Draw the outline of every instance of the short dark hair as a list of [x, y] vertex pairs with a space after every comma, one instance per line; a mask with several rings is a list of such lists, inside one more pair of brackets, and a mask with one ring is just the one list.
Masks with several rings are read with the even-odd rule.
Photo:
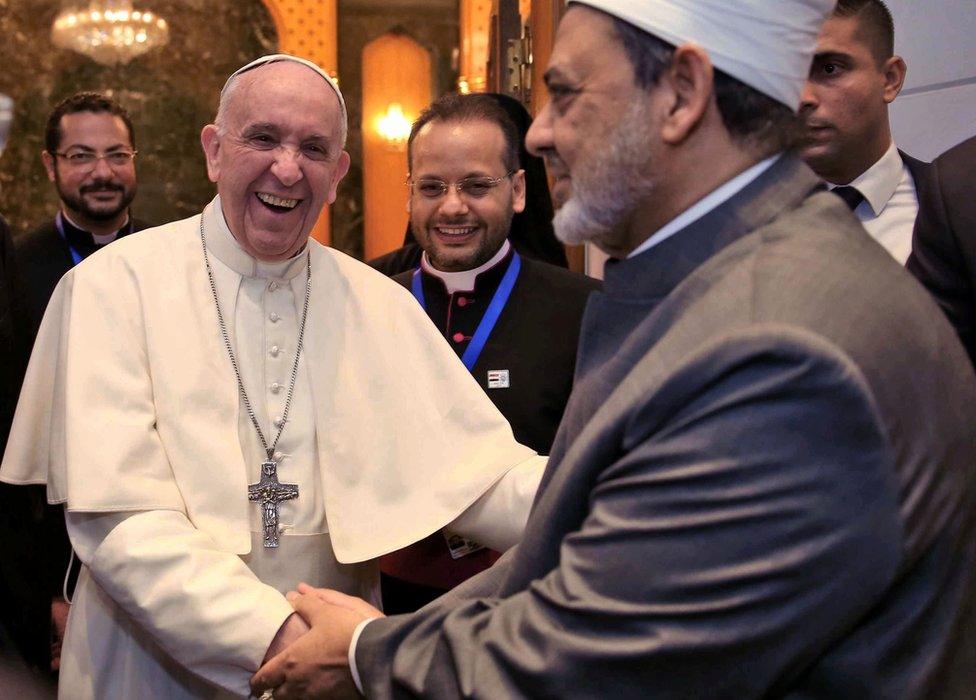
[[872, 44], [871, 48], [879, 65], [882, 64], [894, 55], [894, 22], [891, 12], [883, 0], [838, 0], [832, 15], [842, 17], [857, 17]]
[[[719, 111], [724, 125], [734, 139], [740, 142], [750, 142], [764, 146], [764, 150], [775, 151], [785, 150], [793, 146], [799, 133], [798, 118], [789, 107], [747, 85], [722, 71], [714, 69], [714, 90]], [[611, 17], [618, 37], [634, 71], [636, 85], [646, 90], [655, 86], [671, 62], [674, 54], [674, 46], [616, 17]]]
[[467, 122], [480, 120], [495, 124], [499, 127], [504, 137], [505, 151], [502, 155], [503, 165], [509, 170], [517, 170], [519, 166], [519, 153], [520, 139], [518, 129], [506, 111], [494, 96], [476, 93], [463, 95], [455, 93], [449, 93], [440, 97], [424, 110], [412, 126], [408, 141], [408, 167], [412, 168], [412, 146], [417, 135], [422, 128], [432, 122]]
[[79, 92], [61, 101], [50, 114], [47, 121], [45, 133], [45, 147], [48, 153], [52, 154], [59, 150], [61, 140], [63, 136], [60, 123], [64, 115], [82, 112], [107, 113], [121, 118], [125, 125], [129, 136], [130, 145], [135, 148], [135, 137], [131, 119], [127, 111], [117, 102], [111, 98], [96, 92]]

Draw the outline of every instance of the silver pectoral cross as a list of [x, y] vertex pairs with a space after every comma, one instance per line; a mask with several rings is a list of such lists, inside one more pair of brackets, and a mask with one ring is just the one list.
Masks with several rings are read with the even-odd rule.
[[278, 538], [279, 532], [279, 504], [284, 501], [297, 498], [299, 494], [298, 484], [280, 483], [277, 476], [277, 461], [270, 460], [262, 463], [260, 483], [248, 485], [248, 498], [252, 501], [260, 502], [262, 509], [263, 539], [265, 548], [275, 548], [279, 546]]

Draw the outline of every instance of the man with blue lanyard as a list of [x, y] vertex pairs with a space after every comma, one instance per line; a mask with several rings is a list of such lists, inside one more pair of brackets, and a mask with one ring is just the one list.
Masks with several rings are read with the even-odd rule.
[[[59, 102], [48, 118], [42, 157], [49, 179], [55, 184], [61, 207], [52, 219], [14, 242], [20, 268], [28, 330], [28, 342], [32, 344], [54, 288], [65, 272], [108, 243], [150, 225], [130, 217], [129, 207], [136, 193], [135, 140], [131, 120], [125, 109], [113, 99], [91, 92], [80, 92]], [[36, 538], [41, 531], [45, 545], [28, 554], [19, 567], [25, 582], [10, 602], [13, 632], [25, 657], [33, 666], [56, 671], [68, 606], [62, 594], [70, 552], [61, 506], [47, 506], [41, 487], [15, 487], [13, 498], [31, 511], [31, 518], [12, 518], [5, 534], [16, 540], [18, 536], [8, 528], [24, 527], [22, 536]]]
[[62, 275], [86, 257], [110, 242], [150, 225], [130, 218], [130, 205], [136, 195], [135, 138], [130, 117], [124, 108], [114, 100], [97, 93], [81, 92], [67, 98], [58, 104], [49, 116], [45, 132], [45, 148], [42, 158], [49, 178], [56, 188], [61, 206], [55, 217], [17, 241], [18, 258], [22, 261], [27, 290], [27, 305], [32, 329], [35, 333], [54, 288]]
[[[413, 234], [424, 251], [420, 266], [393, 278], [409, 288], [475, 379], [512, 426], [517, 441], [547, 455], [571, 390], [579, 330], [587, 296], [600, 285], [596, 280], [517, 254], [508, 239], [512, 218], [526, 206], [526, 184], [519, 160], [520, 138], [516, 126], [494, 96], [448, 94], [435, 101], [414, 123], [408, 144], [410, 197], [408, 206]], [[384, 558], [384, 605], [387, 612], [410, 612], [493, 563], [497, 554], [445, 531]]]

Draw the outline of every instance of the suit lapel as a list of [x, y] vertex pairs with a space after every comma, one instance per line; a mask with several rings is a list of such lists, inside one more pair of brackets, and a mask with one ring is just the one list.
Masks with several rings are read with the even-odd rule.
[[918, 203], [918, 212], [913, 229], [912, 251], [905, 266], [911, 271], [916, 264], [915, 259], [916, 241], [920, 235], [925, 236], [926, 231], [934, 227], [938, 230], [945, 230], [949, 227], [945, 217], [945, 209], [942, 199], [937, 166], [933, 163], [926, 163], [914, 158], [903, 152], [899, 152], [911, 175], [915, 186]]

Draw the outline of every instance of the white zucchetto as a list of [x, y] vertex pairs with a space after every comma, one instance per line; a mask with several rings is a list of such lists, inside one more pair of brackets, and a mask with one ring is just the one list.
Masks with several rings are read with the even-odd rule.
[[706, 49], [716, 68], [797, 111], [815, 50], [816, 39], [824, 22], [834, 9], [837, 0], [678, 0], [569, 0], [603, 11], [676, 46], [693, 42]]
[[220, 93], [222, 97], [231, 81], [242, 74], [265, 64], [285, 61], [298, 63], [307, 67], [323, 77], [338, 99], [343, 124], [342, 135], [346, 133], [346, 127], [348, 120], [346, 107], [343, 96], [335, 80], [326, 72], [312, 61], [288, 54], [279, 53], [263, 56], [252, 61], [238, 69], [228, 77]]

